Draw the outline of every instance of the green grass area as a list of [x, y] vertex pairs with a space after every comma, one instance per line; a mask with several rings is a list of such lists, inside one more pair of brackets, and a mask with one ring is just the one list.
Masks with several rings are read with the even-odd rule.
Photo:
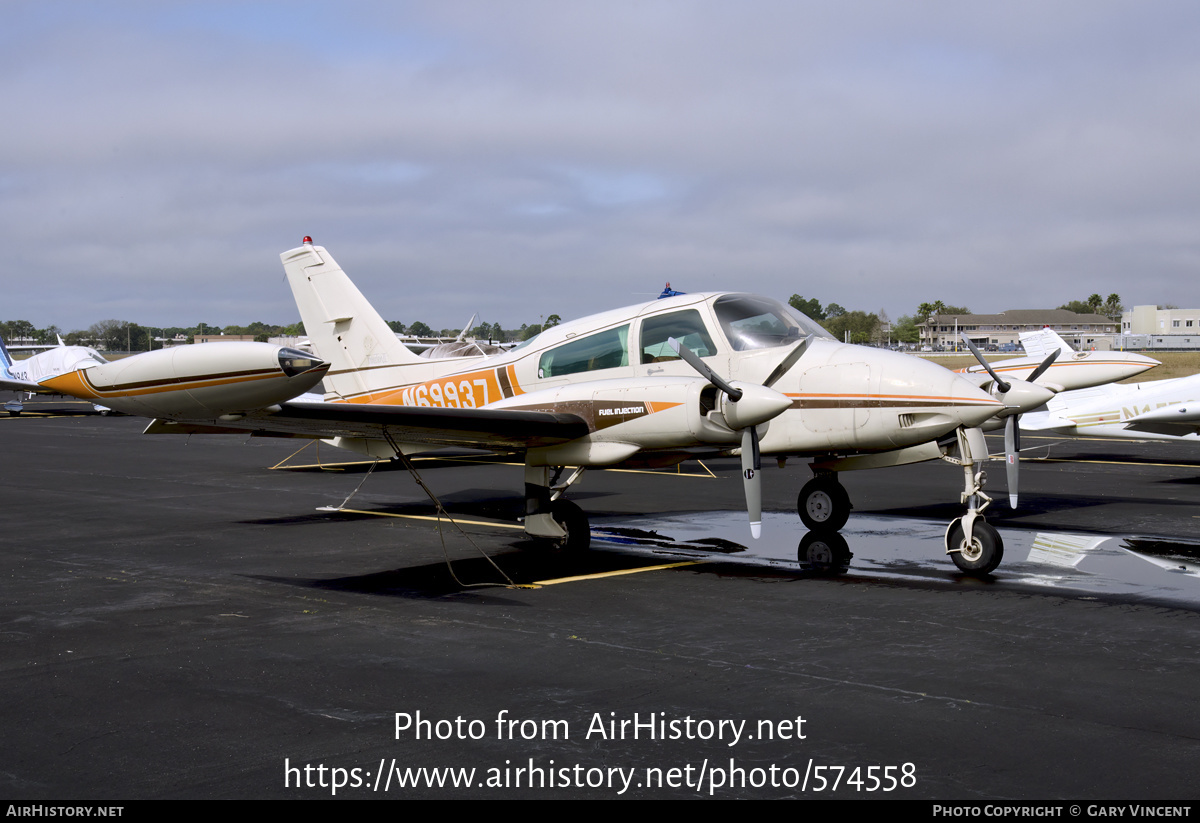
[[[1142, 352], [1148, 356], [1160, 361], [1161, 365], [1121, 382], [1132, 383], [1150, 380], [1159, 380], [1187, 376], [1200, 373], [1200, 352]], [[968, 367], [977, 363], [973, 355], [955, 355], [951, 354], [927, 358], [952, 370]], [[1022, 355], [992, 353], [985, 355], [989, 362], [998, 362]]]

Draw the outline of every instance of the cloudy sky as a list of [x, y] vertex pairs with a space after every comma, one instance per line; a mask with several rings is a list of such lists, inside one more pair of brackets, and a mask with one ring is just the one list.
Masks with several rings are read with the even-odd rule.
[[437, 1], [425, 2], [84, 2], [7, 0], [0, 29], [0, 95], [5, 115], [0, 154], [0, 235], [5, 250], [1, 317], [76, 329], [110, 317], [149, 325], [289, 323], [299, 319], [277, 257], [307, 234], [328, 248], [387, 319], [460, 327], [472, 313], [511, 328], [556, 312], [565, 318], [649, 299], [668, 280], [680, 290], [748, 290], [785, 299], [793, 293], [896, 317], [937, 298], [981, 312], [1043, 307], [1116, 291], [1126, 304], [1200, 305], [1200, 5], [1193, 2], [807, 2]]

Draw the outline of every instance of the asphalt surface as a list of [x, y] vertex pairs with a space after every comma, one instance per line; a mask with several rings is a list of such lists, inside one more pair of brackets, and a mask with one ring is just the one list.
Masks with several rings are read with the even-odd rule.
[[[1043, 440], [1052, 461], [1022, 463], [1022, 508], [1006, 510], [1002, 464], [993, 472], [994, 518], [1010, 549], [991, 580], [962, 578], [942, 553], [938, 533], [960, 511], [958, 469], [932, 464], [844, 475], [857, 511], [844, 532], [854, 557], [840, 574], [811, 571], [796, 562], [795, 495], [810, 473], [802, 461], [764, 470], [767, 529], [785, 550], [757, 559], [724, 543], [709, 551], [597, 538], [594, 550], [576, 557], [534, 548], [512, 525], [521, 508], [521, 467], [463, 460], [418, 462], [423, 478], [465, 529], [437, 531], [428, 499], [404, 469], [330, 465], [353, 457], [321, 446], [321, 468], [271, 469], [301, 445], [293, 441], [140, 435], [145, 421], [126, 417], [0, 417], [3, 472], [0, 694], [0, 797], [5, 799], [274, 798], [654, 798], [1193, 799], [1199, 795], [1200, 713], [1196, 707], [1200, 598], [1191, 594], [1200, 484], [1200, 453], [1168, 444]], [[671, 526], [743, 536], [739, 466], [724, 459], [709, 465], [716, 476], [591, 472], [569, 494], [603, 527], [664, 534]], [[1101, 554], [1126, 559], [1094, 574], [1075, 559], [1033, 574], [1035, 536], [1062, 532], [1109, 540]], [[1110, 582], [1133, 566], [1158, 572], [1125, 587]], [[362, 483], [347, 507], [367, 514], [328, 512]], [[311, 446], [289, 462], [303, 467], [318, 459]], [[465, 787], [442, 771], [474, 768]], [[1129, 552], [1157, 545], [1159, 565]]]

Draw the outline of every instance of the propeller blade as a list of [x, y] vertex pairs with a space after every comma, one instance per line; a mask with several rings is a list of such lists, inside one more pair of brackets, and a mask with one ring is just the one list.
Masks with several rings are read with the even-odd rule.
[[809, 335], [802, 340], [799, 341], [776, 367], [764, 382], [763, 385], [769, 388], [791, 369], [804, 353], [814, 336]]
[[1048, 355], [1030, 375], [1026, 381], [1032, 383], [1040, 376], [1053, 364], [1061, 352], [1061, 349], [1056, 349]]
[[734, 402], [741, 399], [743, 391], [735, 388], [718, 375], [689, 348], [682, 345], [676, 338], [670, 337], [667, 342], [670, 347], [674, 351], [695, 370], [725, 393]]
[[1019, 455], [1020, 448], [1019, 437], [1019, 415], [1012, 415], [1005, 420], [1005, 440], [1006, 470], [1010, 507], [1015, 510], [1017, 508], [1018, 492]]
[[721, 404], [721, 411], [728, 427], [741, 432], [741, 460], [746, 501], [752, 537], [758, 539], [761, 534], [761, 458], [757, 426], [774, 418], [791, 406], [790, 398], [770, 388], [770, 384], [776, 381], [793, 366], [803, 353], [811, 337], [798, 342], [771, 373], [766, 385], [741, 383], [741, 388], [736, 387], [718, 375], [691, 350], [674, 338], [668, 338], [668, 345], [696, 371], [723, 392], [727, 398]]
[[754, 426], [743, 429], [742, 434], [741, 460], [746, 501], [752, 537], [758, 539], [761, 533], [761, 478], [760, 474], [761, 464], [757, 431]]
[[989, 362], [983, 356], [976, 346], [972, 343], [966, 333], [962, 331], [961, 336], [964, 341], [978, 361], [993, 379], [997, 387], [1003, 393], [1007, 393], [1010, 389], [1010, 384], [1000, 378], [993, 369]]

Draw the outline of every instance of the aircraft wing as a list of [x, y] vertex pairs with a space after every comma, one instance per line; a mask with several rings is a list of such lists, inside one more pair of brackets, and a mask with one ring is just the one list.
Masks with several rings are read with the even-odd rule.
[[144, 433], [249, 433], [257, 435], [325, 439], [338, 437], [380, 439], [391, 439], [398, 443], [427, 445], [435, 447], [463, 447], [507, 451], [518, 451], [561, 444], [588, 435], [589, 427], [583, 419], [573, 414], [499, 409], [460, 409], [433, 407], [291, 401], [283, 403], [274, 410], [261, 410], [238, 417], [232, 414], [213, 421], [184, 421], [154, 420]]
[[1020, 416], [1020, 428], [1024, 431], [1047, 431], [1072, 429], [1077, 425], [1075, 421], [1058, 415], [1052, 412], [1030, 412]]
[[1128, 420], [1125, 428], [1129, 430], [1158, 434], [1165, 434], [1181, 436], [1200, 432], [1200, 403], [1177, 403], [1147, 411]]
[[20, 380], [8, 377], [0, 377], [0, 389], [7, 390], [36, 393], [40, 394], [51, 393], [46, 388], [34, 382]]

